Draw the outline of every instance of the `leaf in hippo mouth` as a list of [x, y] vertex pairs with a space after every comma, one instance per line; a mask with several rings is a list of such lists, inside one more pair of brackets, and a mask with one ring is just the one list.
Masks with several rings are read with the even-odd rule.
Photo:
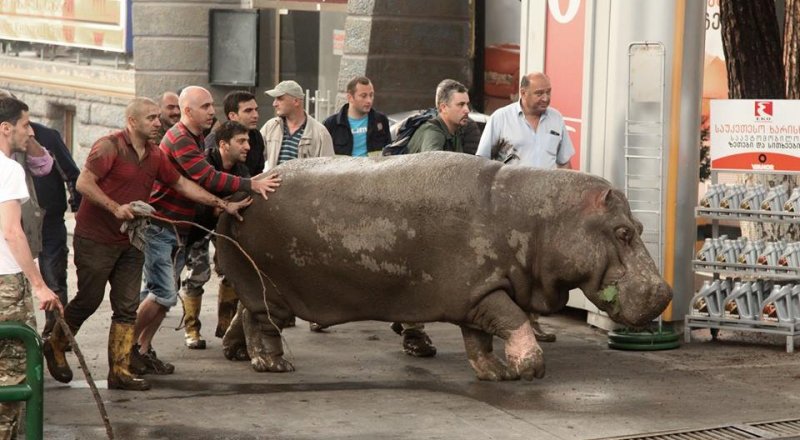
[[603, 301], [609, 303], [613, 303], [617, 301], [619, 292], [615, 285], [609, 285], [600, 292], [599, 298]]

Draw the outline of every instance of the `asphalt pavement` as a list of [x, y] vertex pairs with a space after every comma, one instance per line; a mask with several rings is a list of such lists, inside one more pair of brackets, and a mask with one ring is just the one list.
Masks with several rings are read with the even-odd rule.
[[[696, 341], [675, 350], [655, 352], [627, 352], [608, 349], [606, 333], [587, 325], [581, 312], [573, 310], [543, 319], [544, 324], [558, 333], [558, 342], [543, 345], [548, 370], [543, 380], [494, 383], [477, 381], [467, 361], [458, 327], [440, 322], [427, 325], [438, 352], [434, 358], [413, 358], [401, 353], [401, 340], [386, 323], [363, 322], [338, 325], [323, 333], [311, 333], [306, 322], [298, 320], [298, 326], [284, 331], [288, 356], [298, 370], [290, 374], [255, 373], [246, 362], [229, 362], [222, 356], [220, 339], [215, 338], [217, 277], [211, 278], [201, 316], [208, 345], [206, 350], [184, 349], [182, 332], [174, 330], [180, 319], [179, 309], [171, 310], [154, 342], [159, 357], [175, 364], [177, 372], [168, 376], [148, 376], [153, 390], [143, 392], [100, 389], [117, 439], [592, 439], [678, 429], [696, 429], [749, 422], [800, 418], [800, 354], [786, 354], [783, 338], [722, 332], [719, 341], [711, 341], [707, 329], [693, 332]], [[69, 355], [76, 379], [69, 385], [57, 383], [45, 373], [45, 439], [106, 439], [102, 421], [73, 354]], [[103, 389], [107, 372], [106, 343], [111, 311], [107, 300], [77, 335], [91, 371]], [[70, 296], [75, 293], [75, 272], [70, 256]], [[502, 353], [499, 339], [494, 347]]]

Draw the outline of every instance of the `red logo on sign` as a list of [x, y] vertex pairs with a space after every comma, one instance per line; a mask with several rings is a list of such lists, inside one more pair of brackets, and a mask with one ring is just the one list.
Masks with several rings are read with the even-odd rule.
[[767, 121], [772, 119], [773, 113], [773, 101], [755, 101], [754, 106], [754, 114], [757, 121]]

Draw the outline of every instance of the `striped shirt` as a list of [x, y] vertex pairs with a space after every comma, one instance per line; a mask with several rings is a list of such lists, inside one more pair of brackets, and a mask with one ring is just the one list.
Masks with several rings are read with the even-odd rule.
[[[202, 136], [198, 137], [191, 133], [183, 123], [179, 122], [167, 131], [161, 142], [160, 147], [180, 174], [214, 194], [221, 193], [229, 194], [238, 191], [250, 191], [251, 183], [249, 179], [245, 179], [226, 173], [217, 171], [214, 167], [207, 162], [203, 148], [204, 143]], [[195, 203], [169, 186], [157, 180], [150, 198], [150, 203], [157, 211], [159, 215], [175, 220], [192, 220], [195, 216]], [[181, 231], [186, 231], [189, 227], [180, 227]]]
[[282, 117], [283, 131], [283, 135], [280, 153], [278, 160], [278, 164], [298, 158], [299, 144], [306, 126], [307, 120], [294, 133], [290, 133], [286, 119]]

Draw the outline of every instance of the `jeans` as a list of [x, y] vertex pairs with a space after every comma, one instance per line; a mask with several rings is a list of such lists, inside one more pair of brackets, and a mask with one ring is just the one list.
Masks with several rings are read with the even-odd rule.
[[184, 249], [178, 245], [186, 237], [182, 237], [180, 241], [171, 225], [149, 224], [145, 232], [144, 271], [144, 286], [140, 295], [140, 301], [150, 298], [157, 303], [169, 309], [177, 304], [178, 298], [178, 290], [180, 282], [179, 276], [185, 264], [185, 258]]

